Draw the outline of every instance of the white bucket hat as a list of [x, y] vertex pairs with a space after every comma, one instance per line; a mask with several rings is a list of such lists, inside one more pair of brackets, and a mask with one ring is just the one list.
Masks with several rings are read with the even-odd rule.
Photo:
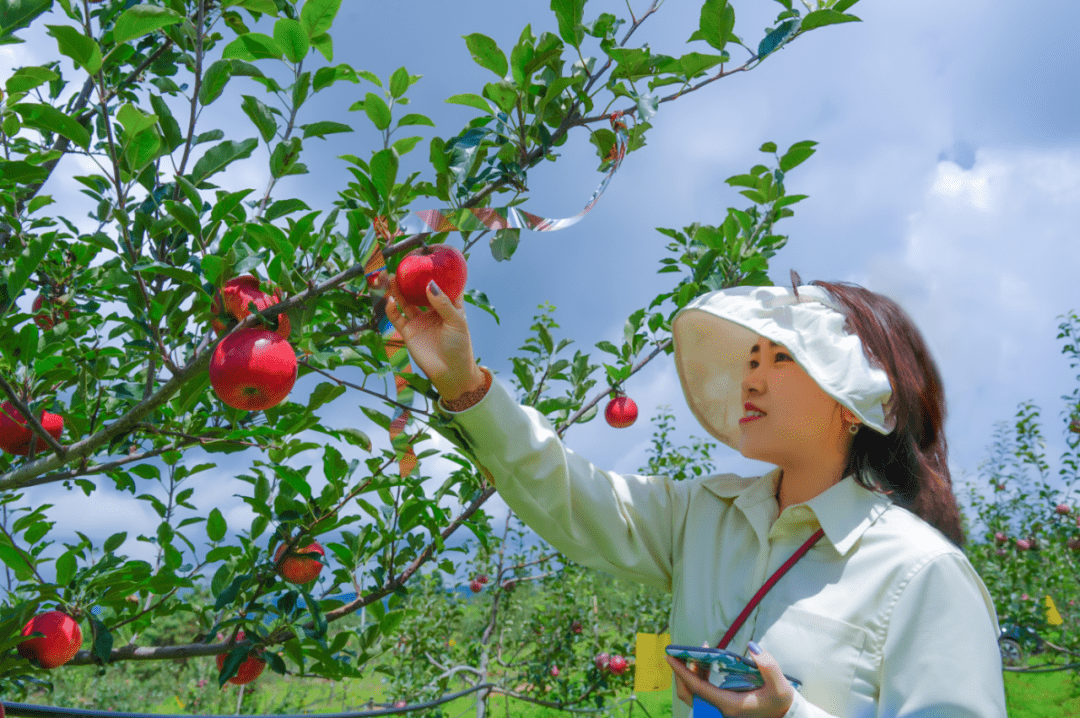
[[702, 295], [685, 307], [675, 316], [672, 326], [676, 368], [688, 403], [696, 418], [711, 435], [736, 450], [740, 434], [739, 419], [744, 415], [742, 385], [751, 349], [760, 335], [786, 347], [794, 359], [824, 392], [855, 414], [867, 426], [881, 434], [889, 434], [895, 426], [895, 418], [887, 415], [886, 406], [893, 393], [886, 372], [870, 363], [858, 336], [845, 331], [846, 316], [824, 288], [813, 286], [799, 286], [797, 299], [791, 288], [779, 287], [743, 286]]

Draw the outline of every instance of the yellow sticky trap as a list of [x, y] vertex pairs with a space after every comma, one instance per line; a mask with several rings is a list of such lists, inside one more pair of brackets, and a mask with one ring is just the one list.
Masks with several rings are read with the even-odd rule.
[[1047, 620], [1050, 625], [1060, 625], [1064, 622], [1053, 601], [1049, 595], [1046, 596], [1047, 616]]
[[647, 692], [670, 689], [672, 677], [671, 669], [664, 659], [665, 649], [671, 642], [669, 634], [659, 634], [637, 633], [635, 649], [635, 669], [634, 692]]
[[177, 702], [181, 709], [183, 709], [186, 707], [185, 705], [178, 696], [174, 696]]

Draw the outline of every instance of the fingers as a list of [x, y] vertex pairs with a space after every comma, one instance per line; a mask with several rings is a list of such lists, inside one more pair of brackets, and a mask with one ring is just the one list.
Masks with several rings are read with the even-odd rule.
[[447, 324], [467, 331], [467, 326], [461, 311], [463, 305], [460, 297], [456, 303], [451, 301], [432, 279], [427, 286], [426, 291], [429, 302], [433, 308]]
[[393, 299], [396, 311], [399, 315], [403, 313], [406, 319], [412, 319], [420, 314], [419, 309], [413, 306], [402, 297], [394, 275], [390, 275], [389, 282], [389, 287], [386, 294]]

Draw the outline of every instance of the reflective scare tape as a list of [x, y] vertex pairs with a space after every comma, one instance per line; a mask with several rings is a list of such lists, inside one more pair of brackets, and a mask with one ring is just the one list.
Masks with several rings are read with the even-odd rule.
[[[410, 211], [398, 223], [398, 229], [394, 236], [435, 233], [516, 229], [527, 229], [540, 232], [558, 231], [575, 225], [596, 206], [625, 157], [629, 140], [628, 129], [619, 112], [609, 118], [617, 139], [601, 167], [608, 166], [608, 171], [582, 211], [573, 217], [558, 219], [548, 219], [512, 207], [456, 209], [452, 208]], [[415, 392], [400, 374], [412, 373], [408, 353], [400, 336], [384, 315], [380, 320], [379, 329], [384, 338], [387, 358], [395, 372], [398, 407], [390, 424], [389, 433], [392, 445], [399, 456], [399, 473], [403, 479], [416, 468], [418, 461], [404, 431], [411, 419], [411, 412], [404, 406], [411, 406]], [[372, 287], [372, 295], [379, 296], [385, 293], [385, 283], [377, 281], [386, 266], [377, 238], [391, 239], [386, 224], [376, 221], [371, 224], [361, 242], [360, 256], [364, 257], [365, 275]]]

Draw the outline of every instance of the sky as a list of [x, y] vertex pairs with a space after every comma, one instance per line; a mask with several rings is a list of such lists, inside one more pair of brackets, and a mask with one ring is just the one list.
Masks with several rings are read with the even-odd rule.
[[[496, 262], [481, 242], [469, 257], [469, 286], [487, 293], [502, 321], [472, 307], [467, 309], [476, 355], [506, 382], [539, 304], [552, 303], [561, 336], [600, 361], [596, 341], [620, 342], [625, 317], [673, 285], [672, 275], [657, 274], [668, 240], [654, 228], [721, 223], [729, 206], [744, 208], [748, 202], [723, 181], [768, 158], [757, 150], [767, 140], [784, 148], [803, 139], [817, 141], [817, 153], [787, 176], [787, 192], [809, 195], [778, 228], [791, 239], [771, 262], [769, 275], [776, 284], [788, 284], [791, 269], [804, 279], [852, 281], [894, 299], [912, 316], [942, 372], [948, 406], [946, 432], [955, 491], [961, 495], [968, 480], [984, 489], [979, 466], [988, 456], [996, 422], [1011, 422], [1021, 401], [1041, 406], [1051, 485], [1064, 490], [1058, 458], [1065, 449], [1065, 400], [1078, 381], [1056, 337], [1060, 316], [1080, 309], [1080, 246], [1073, 231], [1080, 221], [1080, 126], [1076, 121], [1080, 52], [1070, 33], [1080, 19], [1080, 7], [1067, 0], [1023, 4], [976, 0], [862, 2], [850, 10], [864, 21], [819, 29], [796, 40], [749, 73], [737, 74], [660, 107], [643, 149], [629, 155], [596, 208], [576, 226], [556, 233], [525, 233], [511, 262]], [[557, 30], [548, 0], [502, 0], [365, 2], [346, 0], [333, 28], [335, 61], [387, 78], [400, 65], [424, 77], [411, 89], [408, 111], [425, 113], [438, 124], [416, 134], [449, 137], [477, 113], [443, 101], [451, 95], [478, 91], [494, 75], [472, 62], [462, 36], [481, 31], [508, 49], [529, 22], [535, 33]], [[642, 415], [630, 429], [611, 429], [600, 418], [567, 432], [566, 446], [607, 470], [633, 474], [647, 463], [656, 407], [667, 405], [676, 418], [679, 444], [705, 434], [686, 406], [671, 357], [660, 357], [625, 386]], [[299, 197], [316, 209], [328, 210], [349, 176], [339, 154], [365, 155], [377, 147], [378, 135], [364, 115], [347, 110], [373, 86], [340, 83], [313, 99], [302, 122], [330, 119], [350, 124], [356, 132], [304, 143], [309, 175], [284, 179], [274, 197]], [[50, 516], [99, 540], [124, 526], [130, 535], [152, 534], [157, 521], [149, 506], [104, 486], [91, 498], [53, 486], [27, 490], [28, 504], [54, 503]], [[567, 217], [579, 212], [602, 177], [586, 133], [580, 132], [560, 149], [560, 162], [543, 164], [529, 175], [530, 198], [523, 208], [545, 217]], [[248, 524], [252, 515], [234, 495], [247, 486], [231, 477], [250, 461], [244, 455], [214, 456], [220, 467], [200, 476], [193, 502], [225, 511], [231, 530]], [[634, 35], [658, 53], [674, 55], [705, 48], [684, 44], [697, 25], [698, 3], [669, 0]], [[240, 78], [204, 114], [199, 127], [228, 127], [233, 138], [257, 135], [239, 108], [241, 94], [260, 94], [258, 85]], [[25, 45], [0, 46], [0, 78], [18, 66], [52, 59], [56, 48], [38, 20]], [[735, 1], [737, 35], [755, 46], [781, 6], [773, 2]], [[266, 146], [220, 177], [223, 188], [266, 187]], [[350, 391], [327, 408], [324, 422], [334, 426], [357, 425], [386, 446], [380, 430], [357, 418], [361, 395]], [[74, 157], [46, 189], [66, 209], [90, 210], [70, 176], [85, 170]], [[718, 470], [756, 476], [770, 468], [722, 446], [712, 453]], [[604, 11], [626, 16], [625, 3], [593, 0], [586, 5], [586, 20]], [[426, 140], [402, 164], [420, 170], [427, 155]], [[153, 561], [150, 546], [129, 540], [123, 551]], [[290, 397], [301, 401], [319, 380], [305, 376]], [[435, 461], [425, 469], [438, 481], [449, 464]], [[485, 508], [498, 518], [506, 511], [496, 496]], [[647, 3], [630, 0], [639, 13]]]

